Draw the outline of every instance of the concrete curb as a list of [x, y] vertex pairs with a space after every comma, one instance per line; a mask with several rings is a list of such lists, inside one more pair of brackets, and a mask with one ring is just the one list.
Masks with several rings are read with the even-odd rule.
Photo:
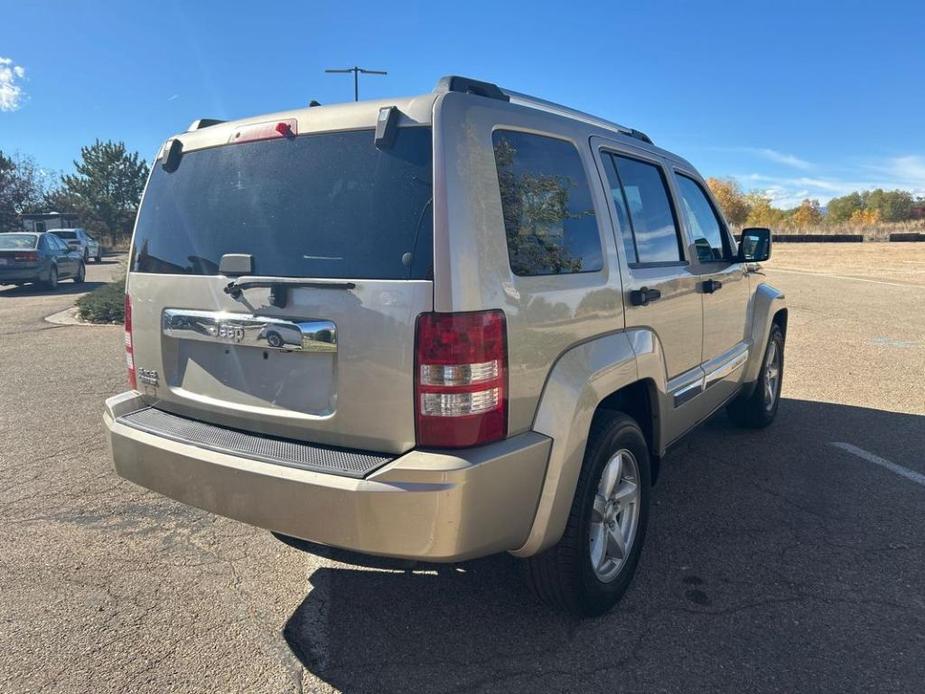
[[110, 327], [120, 325], [119, 323], [90, 323], [79, 320], [77, 316], [77, 307], [75, 306], [45, 317], [44, 320], [47, 322], [58, 325], [72, 325], [90, 327]]

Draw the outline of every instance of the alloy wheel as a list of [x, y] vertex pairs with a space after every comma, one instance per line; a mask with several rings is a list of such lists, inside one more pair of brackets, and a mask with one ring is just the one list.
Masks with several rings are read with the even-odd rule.
[[595, 496], [591, 515], [589, 545], [590, 560], [595, 574], [600, 581], [607, 583], [615, 579], [623, 567], [635, 541], [640, 511], [640, 483], [639, 466], [633, 453], [626, 449], [620, 449], [610, 459], [604, 467]]
[[776, 341], [772, 340], [769, 343], [765, 362], [764, 395], [764, 401], [766, 410], [770, 411], [774, 408], [777, 399], [779, 395], [781, 366], [780, 359], [780, 352]]

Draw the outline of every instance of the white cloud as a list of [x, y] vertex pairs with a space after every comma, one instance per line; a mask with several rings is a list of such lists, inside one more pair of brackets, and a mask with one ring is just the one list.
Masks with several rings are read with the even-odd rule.
[[753, 153], [770, 161], [802, 170], [808, 170], [813, 168], [813, 164], [792, 154], [784, 153], [768, 148], [741, 148], [745, 151]]
[[0, 57], [0, 111], [15, 111], [20, 107], [25, 98], [25, 93], [22, 89], [21, 83], [25, 78], [25, 69], [21, 66], [14, 64], [12, 58]]
[[917, 155], [908, 155], [875, 162], [854, 169], [853, 174], [861, 174], [868, 170], [872, 175], [868, 178], [858, 175], [847, 178], [836, 176], [799, 177], [771, 176], [759, 173], [733, 176], [745, 190], [757, 190], [768, 196], [776, 206], [786, 209], [798, 206], [804, 198], [816, 199], [825, 205], [830, 199], [853, 192], [879, 188], [907, 190], [918, 196], [925, 196], [925, 157]]
[[915, 155], [906, 155], [889, 158], [883, 161], [869, 164], [867, 168], [895, 182], [897, 187], [912, 187], [925, 188], [925, 156]]
[[748, 155], [753, 158], [761, 159], [803, 171], [807, 171], [815, 168], [815, 164], [792, 154], [782, 152], [771, 148], [763, 147], [741, 146], [711, 146], [702, 148], [712, 151]]

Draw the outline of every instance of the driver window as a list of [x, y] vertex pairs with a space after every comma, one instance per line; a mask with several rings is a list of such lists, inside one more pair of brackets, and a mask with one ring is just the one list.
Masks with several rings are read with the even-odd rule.
[[724, 225], [698, 182], [682, 174], [676, 176], [681, 200], [682, 212], [697, 250], [698, 258], [701, 262], [711, 262], [727, 260], [732, 255]]

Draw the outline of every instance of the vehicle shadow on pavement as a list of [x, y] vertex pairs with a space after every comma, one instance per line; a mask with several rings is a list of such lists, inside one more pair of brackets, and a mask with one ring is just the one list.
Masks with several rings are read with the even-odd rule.
[[342, 563], [316, 570], [310, 577], [311, 591], [286, 622], [282, 637], [309, 673], [342, 691], [467, 691], [657, 690], [861, 689], [885, 681], [918, 682], [925, 669], [901, 644], [925, 626], [925, 573], [918, 556], [925, 519], [925, 489], [883, 468], [855, 458], [830, 444], [843, 441], [924, 473], [925, 417], [857, 407], [784, 399], [776, 423], [760, 432], [735, 429], [723, 413], [715, 416], [668, 456], [654, 494], [652, 519], [639, 571], [619, 606], [602, 618], [579, 621], [536, 603], [524, 585], [517, 560], [507, 554], [459, 564], [395, 569], [394, 561], [363, 558], [293, 540], [283, 541]]
[[4, 287], [0, 284], [0, 297], [10, 297], [25, 296], [36, 297], [80, 294], [89, 292], [107, 283], [104, 282], [92, 281], [86, 281], [80, 284], [76, 284], [69, 280], [61, 280], [59, 286], [55, 289], [49, 289], [41, 285], [34, 285], [14, 286]]
[[399, 691], [470, 690], [522, 659], [542, 658], [542, 652], [561, 648], [578, 622], [536, 603], [522, 582], [518, 562], [507, 554], [454, 565], [435, 565], [402, 571], [374, 571], [345, 568], [321, 568], [311, 575], [312, 592], [287, 622], [282, 634], [292, 651], [310, 672], [343, 691]]

